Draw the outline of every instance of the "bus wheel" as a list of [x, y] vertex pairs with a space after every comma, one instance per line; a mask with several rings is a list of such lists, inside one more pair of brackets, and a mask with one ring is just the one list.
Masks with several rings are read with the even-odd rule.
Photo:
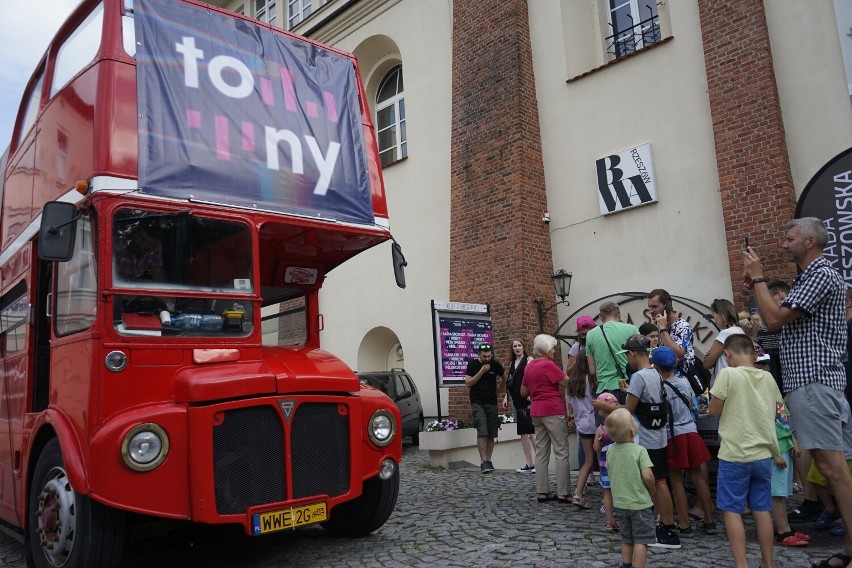
[[331, 518], [322, 525], [330, 533], [336, 536], [355, 537], [362, 537], [378, 529], [387, 521], [394, 509], [399, 490], [399, 471], [397, 466], [397, 471], [390, 480], [384, 481], [377, 476], [368, 480], [364, 484], [362, 496], [354, 500], [337, 506], [331, 510]]
[[39, 458], [34, 471], [29, 500], [27, 541], [34, 565], [38, 567], [53, 568], [103, 567], [118, 565], [124, 541], [124, 516], [121, 511], [104, 506], [74, 491], [68, 479], [58, 441], [54, 438], [45, 447]]

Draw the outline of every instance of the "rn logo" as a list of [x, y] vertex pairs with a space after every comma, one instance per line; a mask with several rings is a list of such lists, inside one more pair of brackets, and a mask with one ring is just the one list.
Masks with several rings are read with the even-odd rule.
[[626, 209], [655, 202], [657, 198], [651, 157], [650, 144], [645, 144], [596, 160], [596, 164], [600, 210], [601, 214], [605, 215], [622, 211]]

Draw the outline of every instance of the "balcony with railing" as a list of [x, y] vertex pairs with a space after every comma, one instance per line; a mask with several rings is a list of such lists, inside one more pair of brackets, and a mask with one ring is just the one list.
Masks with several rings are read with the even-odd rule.
[[[605, 39], [607, 50], [607, 55], [610, 60], [626, 56], [638, 50], [658, 42], [662, 38], [661, 33], [658, 14], [655, 14], [650, 17], [624, 30], [617, 30], [611, 35]], [[629, 14], [625, 16], [632, 22], [632, 18]]]

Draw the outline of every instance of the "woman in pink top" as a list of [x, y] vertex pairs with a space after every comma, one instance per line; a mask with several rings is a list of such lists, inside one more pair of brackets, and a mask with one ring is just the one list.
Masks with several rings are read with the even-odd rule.
[[[550, 335], [542, 334], [535, 337], [532, 354], [537, 358], [527, 364], [521, 388], [521, 396], [530, 396], [530, 409], [536, 436], [536, 482], [537, 500], [541, 502], [556, 500], [560, 503], [570, 503], [569, 440], [565, 419], [566, 409], [560, 387], [565, 388], [568, 384], [569, 378], [553, 361], [557, 340]], [[557, 490], [555, 494], [549, 491], [548, 467], [552, 445], [556, 467]]]

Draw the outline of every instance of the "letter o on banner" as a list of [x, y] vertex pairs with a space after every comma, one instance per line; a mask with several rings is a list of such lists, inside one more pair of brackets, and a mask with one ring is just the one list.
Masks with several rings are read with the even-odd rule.
[[[221, 55], [212, 58], [209, 64], [208, 71], [209, 77], [214, 86], [223, 94], [229, 97], [239, 99], [248, 97], [254, 91], [254, 79], [248, 67], [238, 59], [228, 56]], [[223, 78], [222, 75], [224, 69], [231, 69], [237, 72], [240, 78], [239, 84], [233, 86], [228, 84]]]

